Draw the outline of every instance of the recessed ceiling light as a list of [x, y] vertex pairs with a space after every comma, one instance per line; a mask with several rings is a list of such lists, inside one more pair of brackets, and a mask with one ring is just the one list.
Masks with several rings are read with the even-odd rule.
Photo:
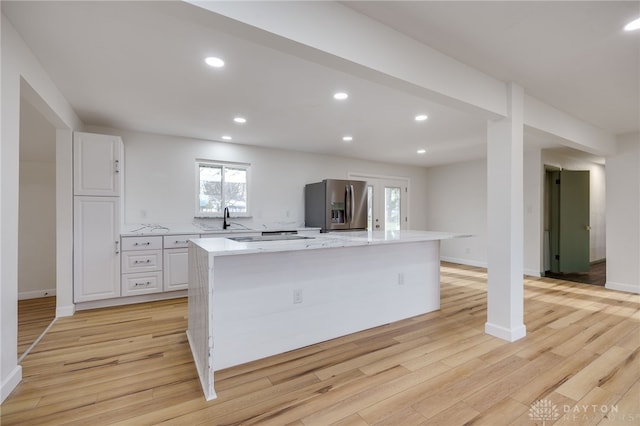
[[635, 30], [640, 29], [640, 18], [637, 18], [626, 25], [624, 28], [627, 31], [631, 31]]
[[426, 149], [418, 149], [417, 152], [419, 154], [424, 154], [426, 153]]
[[206, 64], [207, 64], [212, 67], [219, 68], [224, 66], [224, 62], [222, 59], [215, 57], [207, 57], [205, 60]]
[[223, 135], [222, 138], [224, 140], [232, 140], [232, 137], [228, 135]]
[[240, 116], [233, 118], [234, 122], [239, 123], [246, 123], [247, 120], [243, 117], [238, 117]]
[[348, 98], [348, 94], [344, 92], [338, 92], [333, 95], [334, 99], [339, 100], [343, 100]]
[[415, 118], [416, 121], [423, 121], [427, 120], [428, 116], [423, 114], [419, 114], [421, 115], [416, 115]]
[[353, 140], [353, 137], [351, 136], [343, 136], [342, 140], [346, 142], [349, 142]]

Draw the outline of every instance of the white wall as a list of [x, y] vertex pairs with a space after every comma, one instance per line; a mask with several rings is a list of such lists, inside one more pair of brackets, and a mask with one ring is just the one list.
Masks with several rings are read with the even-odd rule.
[[327, 178], [346, 178], [349, 172], [408, 177], [412, 191], [409, 214], [410, 228], [415, 229], [426, 229], [427, 222], [424, 213], [426, 209], [426, 168], [379, 163], [331, 156], [319, 155], [242, 145], [95, 127], [87, 127], [88, 131], [119, 135], [123, 138], [125, 153], [125, 223], [193, 223], [195, 211], [195, 159], [204, 159], [251, 163], [250, 200], [253, 217], [251, 221], [259, 223], [280, 223], [300, 225], [304, 223], [304, 184], [318, 181]]
[[[428, 219], [427, 228], [474, 234], [474, 237], [443, 242], [441, 254], [443, 259], [470, 265], [487, 267], [487, 206], [486, 197], [487, 185], [486, 160], [473, 161], [429, 168], [427, 173], [428, 189]], [[590, 170], [591, 190], [591, 260], [605, 259], [605, 172], [604, 166], [597, 164], [564, 157], [534, 148], [525, 148], [524, 155], [523, 183], [524, 189], [524, 256], [523, 269], [525, 274], [538, 277], [543, 271], [542, 249], [543, 227], [543, 197], [544, 163], [570, 169]]]
[[[81, 122], [7, 19], [2, 14], [1, 31], [1, 110], [0, 183], [0, 320], [2, 326], [0, 330], [0, 401], [3, 401], [21, 380], [21, 369], [17, 362], [17, 331], [18, 251], [19, 201], [18, 197], [19, 183], [19, 143], [20, 100], [23, 82], [27, 82], [43, 103], [34, 106], [57, 127], [81, 128]], [[71, 259], [66, 259], [67, 263], [71, 266]], [[67, 285], [71, 293], [71, 281]]]
[[56, 289], [56, 168], [55, 159], [56, 129], [30, 104], [22, 98], [20, 113], [20, 169], [19, 192], [19, 236], [18, 269], [18, 298], [23, 299], [55, 295]]
[[606, 221], [607, 233], [606, 237], [607, 249], [607, 288], [640, 293], [640, 161], [640, 133], [620, 137], [617, 144], [618, 150], [616, 154], [607, 158], [607, 214]]
[[542, 257], [543, 255], [542, 247], [543, 241], [543, 196], [544, 166], [542, 162], [542, 151], [538, 148], [525, 148], [524, 152], [523, 175], [524, 207], [523, 238], [524, 244], [523, 257], [523, 268], [524, 274], [532, 276], [540, 276], [544, 270]]
[[[545, 150], [543, 153], [543, 164], [570, 170], [588, 170], [590, 173], [590, 224], [591, 228], [590, 235], [590, 261], [598, 261], [607, 258], [606, 247], [606, 234], [605, 217], [606, 199], [605, 166], [577, 158], [573, 158], [563, 155], [558, 154], [553, 151]], [[610, 168], [607, 163], [607, 170]]]
[[466, 264], [486, 267], [487, 263], [487, 176], [486, 159], [429, 168], [427, 172], [428, 216], [427, 228], [437, 230], [473, 234], [473, 237], [442, 241], [441, 248], [441, 257], [445, 260]]
[[20, 167], [19, 241], [18, 269], [18, 299], [25, 299], [55, 295], [56, 281], [56, 235], [55, 204], [56, 200], [55, 183], [56, 172], [55, 163], [47, 162], [36, 162], [22, 161]]

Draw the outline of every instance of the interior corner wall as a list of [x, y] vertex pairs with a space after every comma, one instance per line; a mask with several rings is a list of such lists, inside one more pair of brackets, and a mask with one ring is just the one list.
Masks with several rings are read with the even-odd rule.
[[21, 88], [23, 80], [27, 82], [59, 120], [58, 125], [74, 129], [81, 128], [82, 123], [6, 17], [2, 15], [0, 39], [1, 45], [1, 112], [0, 179], [0, 242], [0, 321], [2, 325], [0, 332], [0, 402], [4, 400], [18, 384], [22, 378], [21, 368], [17, 363], [17, 318], [18, 230], [19, 218], [18, 201], [19, 179], [19, 129]]
[[640, 269], [638, 260], [640, 257], [640, 134], [636, 133], [618, 138], [616, 154], [607, 158], [607, 179], [606, 183], [607, 193], [606, 205], [607, 213], [606, 219], [607, 271], [607, 277], [606, 288], [636, 293], [640, 293]]

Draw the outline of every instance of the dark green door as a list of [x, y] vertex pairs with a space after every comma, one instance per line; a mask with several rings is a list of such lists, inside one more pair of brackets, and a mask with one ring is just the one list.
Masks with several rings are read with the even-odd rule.
[[561, 170], [560, 174], [559, 207], [559, 235], [558, 242], [559, 254], [558, 258], [559, 272], [569, 273], [576, 272], [588, 272], [590, 265], [590, 242], [589, 171], [577, 171]]

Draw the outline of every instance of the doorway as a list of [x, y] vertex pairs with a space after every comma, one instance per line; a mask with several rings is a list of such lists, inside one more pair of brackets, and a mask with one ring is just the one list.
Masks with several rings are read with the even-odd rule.
[[56, 252], [56, 129], [25, 97], [20, 97], [19, 189], [18, 265], [18, 333], [17, 352], [19, 363], [48, 328], [56, 316], [57, 257]]
[[544, 256], [544, 276], [589, 284], [604, 285], [606, 281], [605, 273], [606, 267], [603, 262], [592, 263], [590, 257], [591, 253], [590, 240], [591, 227], [590, 222], [590, 170], [568, 170], [550, 166], [545, 166], [545, 177]]
[[363, 175], [350, 175], [351, 179], [367, 180], [368, 208], [368, 224], [367, 228], [371, 231], [396, 231], [408, 229], [409, 218], [408, 215], [408, 194], [409, 180], [405, 178], [377, 176]]

